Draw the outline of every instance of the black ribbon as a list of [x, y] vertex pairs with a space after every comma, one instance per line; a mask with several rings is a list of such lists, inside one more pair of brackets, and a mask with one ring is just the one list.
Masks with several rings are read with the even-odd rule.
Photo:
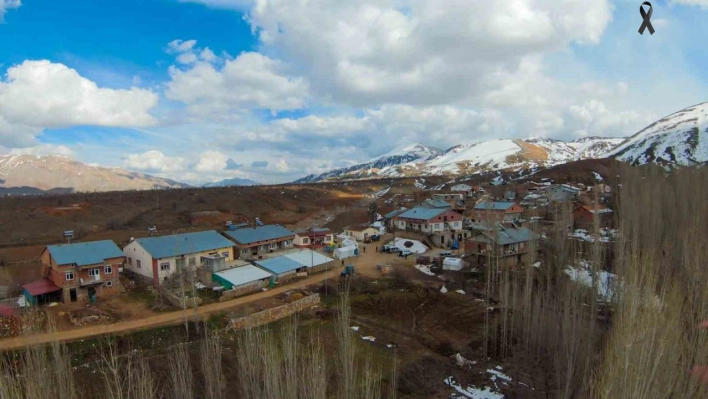
[[[648, 29], [650, 34], [654, 35], [652, 34], [655, 32], [653, 27], [650, 21], [653, 11], [651, 3], [645, 0], [640, 6], [640, 13], [643, 19], [643, 22], [638, 32], [643, 35], [644, 29]], [[644, 4], [650, 8], [647, 14], [643, 8]]]

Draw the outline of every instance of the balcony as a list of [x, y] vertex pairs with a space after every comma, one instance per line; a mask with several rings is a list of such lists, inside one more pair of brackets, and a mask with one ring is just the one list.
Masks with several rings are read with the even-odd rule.
[[80, 286], [86, 286], [95, 284], [100, 283], [102, 282], [100, 275], [97, 275], [93, 276], [89, 276], [85, 278], [79, 278]]

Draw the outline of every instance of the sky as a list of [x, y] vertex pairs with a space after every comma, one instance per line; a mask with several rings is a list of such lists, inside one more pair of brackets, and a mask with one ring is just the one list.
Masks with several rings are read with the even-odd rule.
[[666, 0], [652, 2], [654, 34], [639, 34], [641, 1], [577, 0], [185, 0], [0, 0], [0, 153], [65, 155], [86, 163], [123, 168], [194, 184], [229, 178], [248, 178], [263, 183], [279, 183], [368, 160], [402, 145], [420, 143], [442, 149], [490, 139], [540, 137], [568, 140], [589, 136], [628, 137], [661, 117], [708, 99], [708, 54], [704, 49], [708, 31], [708, 0]]

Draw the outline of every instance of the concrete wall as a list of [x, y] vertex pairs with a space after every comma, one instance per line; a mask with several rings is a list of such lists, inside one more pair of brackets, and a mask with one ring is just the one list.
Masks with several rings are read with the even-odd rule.
[[314, 294], [291, 303], [269, 309], [243, 317], [229, 320], [229, 327], [236, 330], [259, 326], [271, 323], [289, 316], [295, 313], [319, 304], [320, 300], [319, 294]]
[[[166, 299], [174, 306], [182, 309], [184, 306], [181, 298], [175, 294], [167, 290], [161, 290], [161, 295]], [[194, 298], [190, 297], [185, 297], [186, 304], [186, 308], [193, 308], [195, 303]], [[196, 298], [196, 305], [199, 306], [202, 302], [202, 298]]]

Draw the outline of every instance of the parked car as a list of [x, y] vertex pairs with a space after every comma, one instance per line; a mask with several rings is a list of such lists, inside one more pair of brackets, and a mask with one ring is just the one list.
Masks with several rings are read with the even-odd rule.
[[439, 257], [442, 258], [446, 257], [450, 257], [454, 256], [452, 252], [450, 251], [444, 250], [439, 252]]
[[399, 254], [400, 257], [406, 257], [413, 254], [412, 253], [410, 250], [406, 249], [402, 250], [401, 250]]
[[380, 235], [372, 235], [374, 236], [370, 236], [370, 238], [372, 242], [376, 242], [380, 240]]

